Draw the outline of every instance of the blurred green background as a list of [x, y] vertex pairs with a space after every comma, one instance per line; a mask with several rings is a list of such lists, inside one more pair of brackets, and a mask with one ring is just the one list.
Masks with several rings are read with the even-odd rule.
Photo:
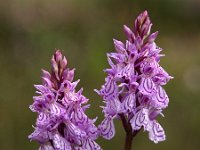
[[[170, 105], [164, 112], [166, 118], [159, 118], [159, 121], [165, 129], [167, 137], [167, 141], [157, 144], [155, 144], [149, 140], [147, 133], [140, 133], [134, 140], [134, 150], [142, 150], [146, 149], [153, 150], [200, 150], [200, 40], [200, 0], [84, 0], [9, 0], [0, 2], [0, 92], [0, 150], [31, 150], [38, 149], [38, 144], [35, 142], [30, 142], [26, 137], [34, 130], [31, 126], [35, 124], [36, 114], [31, 112], [28, 107], [32, 102], [32, 96], [36, 94], [32, 84], [40, 84], [41, 68], [50, 70], [50, 59], [56, 48], [63, 50], [68, 59], [70, 68], [76, 68], [75, 79], [81, 78], [79, 88], [84, 86], [84, 94], [89, 98], [92, 105], [87, 113], [91, 117], [99, 116], [97, 124], [102, 120], [103, 116], [99, 107], [102, 103], [101, 98], [92, 90], [96, 88], [99, 89], [104, 82], [105, 75], [102, 70], [108, 66], [105, 53], [113, 51], [112, 37], [124, 41], [125, 39], [122, 29], [123, 23], [133, 27], [133, 21], [138, 14], [144, 10], [148, 10], [153, 24], [153, 31], [159, 30], [159, 35], [157, 40], [157, 44], [164, 49], [166, 56], [161, 60], [161, 64], [171, 75], [175, 77], [165, 88], [170, 98]], [[100, 138], [97, 142], [106, 150], [114, 149], [119, 150], [123, 149], [124, 137], [124, 132], [120, 122], [116, 120], [116, 136], [110, 142]]]

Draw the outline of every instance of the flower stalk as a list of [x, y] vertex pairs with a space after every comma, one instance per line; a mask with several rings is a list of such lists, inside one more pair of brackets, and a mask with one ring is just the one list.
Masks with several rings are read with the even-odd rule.
[[119, 114], [120, 118], [121, 118], [122, 124], [126, 134], [124, 148], [124, 150], [131, 150], [134, 137], [138, 134], [140, 130], [134, 131], [133, 133], [131, 125], [129, 124], [127, 120], [124, 116], [123, 114]]
[[123, 149], [127, 150], [131, 150], [132, 146], [132, 141], [134, 137], [133, 136], [131, 133], [126, 133], [125, 146], [125, 148]]

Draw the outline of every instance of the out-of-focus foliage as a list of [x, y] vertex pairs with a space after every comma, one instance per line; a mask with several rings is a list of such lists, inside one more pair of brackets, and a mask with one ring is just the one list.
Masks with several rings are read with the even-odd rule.
[[[61, 0], [57, 1], [43, 0], [9, 0], [5, 1], [0, 1], [0, 65], [1, 69], [0, 76], [0, 115], [1, 119], [0, 124], [0, 150], [27, 150], [37, 149], [38, 145], [34, 142], [30, 143], [27, 137], [33, 130], [31, 126], [34, 122], [37, 116], [27, 108], [32, 102], [32, 97], [34, 94], [34, 89], [32, 85], [40, 83], [41, 68], [50, 69], [50, 58], [56, 48], [62, 49], [67, 57], [71, 68], [76, 67], [76, 79], [80, 78], [81, 80], [79, 87], [84, 87], [84, 94], [89, 98], [92, 105], [87, 113], [91, 117], [99, 116], [98, 123], [104, 118], [101, 109], [97, 106], [102, 105], [102, 99], [93, 92], [94, 87], [99, 89], [103, 82], [105, 75], [102, 70], [108, 66], [106, 59], [106, 52], [113, 51], [112, 38], [126, 40], [122, 30], [123, 24], [132, 25], [133, 21], [138, 14], [147, 9], [154, 24], [153, 31], [159, 30], [159, 34], [157, 42], [159, 46], [163, 48], [166, 57], [162, 59], [161, 63], [168, 72], [176, 78], [167, 85], [166, 90], [170, 98], [170, 103], [168, 108], [164, 113], [166, 118], [159, 121], [166, 130], [167, 140], [157, 145], [149, 141], [145, 134], [139, 134], [134, 140], [133, 144], [136, 150], [150, 149], [159, 150], [177, 149], [186, 150], [190, 149], [194, 150], [198, 150], [200, 146], [199, 140], [200, 132], [200, 103], [199, 99], [200, 95], [200, 0], [194, 0], [120, 0]], [[117, 122], [116, 130], [117, 134], [113, 140], [107, 141], [99, 138], [98, 142], [105, 150], [112, 149], [123, 149], [124, 133], [120, 122]]]

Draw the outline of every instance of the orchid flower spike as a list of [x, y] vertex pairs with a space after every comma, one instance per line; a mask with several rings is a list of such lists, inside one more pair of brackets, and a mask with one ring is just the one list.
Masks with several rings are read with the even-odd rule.
[[86, 97], [82, 95], [82, 89], [77, 92], [76, 93], [75, 89], [79, 81], [80, 80], [73, 82], [74, 74], [74, 69], [70, 70], [67, 66], [67, 60], [62, 54], [60, 50], [57, 50], [53, 56], [51, 62], [51, 73], [47, 72], [49, 71], [42, 70], [42, 85], [35, 85], [36, 91], [38, 95], [33, 97], [34, 103], [29, 107], [32, 111], [37, 113], [38, 115], [34, 132], [28, 137], [32, 140], [35, 140], [41, 144], [39, 150], [101, 150], [100, 146], [95, 142], [98, 136], [98, 132], [97, 128], [94, 124], [96, 119], [89, 119], [85, 112], [85, 110], [90, 106], [85, 104], [89, 101]]
[[107, 53], [108, 62], [111, 68], [104, 69], [108, 76], [105, 79], [105, 83], [100, 90], [95, 90], [103, 99], [105, 103], [103, 107], [103, 111], [105, 118], [99, 126], [98, 129], [101, 136], [108, 140], [113, 138], [115, 134], [114, 119], [121, 119], [124, 127], [128, 136], [132, 138], [142, 129], [149, 133], [149, 139], [157, 143], [166, 139], [165, 133], [162, 127], [156, 119], [168, 105], [169, 99], [163, 87], [172, 78], [159, 64], [160, 59], [163, 55], [159, 53], [163, 50], [157, 46], [155, 42], [158, 32], [150, 33], [152, 25], [147, 12], [145, 11], [139, 15], [135, 21], [133, 30], [124, 25], [124, 31], [127, 37], [127, 39], [125, 43], [115, 39], [113, 41], [116, 52]]

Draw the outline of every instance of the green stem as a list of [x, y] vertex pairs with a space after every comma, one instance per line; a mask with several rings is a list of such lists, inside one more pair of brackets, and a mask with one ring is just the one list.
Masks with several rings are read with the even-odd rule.
[[123, 126], [126, 132], [126, 134], [125, 145], [124, 150], [131, 150], [132, 148], [132, 143], [133, 139], [137, 134], [140, 130], [139, 130], [132, 132], [132, 128], [130, 123], [129, 123], [127, 119], [124, 115], [125, 114], [119, 114], [120, 117], [122, 121]]
[[132, 133], [127, 133], [126, 135], [125, 148], [124, 150], [131, 150], [132, 146], [132, 143], [133, 137]]

